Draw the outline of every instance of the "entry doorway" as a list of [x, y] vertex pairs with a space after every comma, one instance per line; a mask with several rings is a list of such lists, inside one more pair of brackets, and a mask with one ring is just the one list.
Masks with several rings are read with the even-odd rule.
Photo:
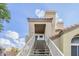
[[44, 40], [45, 37], [44, 34], [35, 34], [35, 40]]

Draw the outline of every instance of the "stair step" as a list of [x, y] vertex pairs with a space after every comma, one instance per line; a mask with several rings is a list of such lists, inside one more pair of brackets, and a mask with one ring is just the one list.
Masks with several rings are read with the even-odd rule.
[[51, 55], [48, 47], [46, 44], [45, 40], [36, 40], [33, 47], [30, 55], [33, 56], [50, 56]]

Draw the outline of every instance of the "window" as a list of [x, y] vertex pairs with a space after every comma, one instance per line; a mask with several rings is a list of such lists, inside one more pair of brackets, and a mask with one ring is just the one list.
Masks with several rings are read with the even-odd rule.
[[77, 56], [77, 46], [71, 46], [71, 50], [72, 54], [71, 52], [72, 56]]
[[79, 56], [79, 37], [77, 36], [78, 37], [74, 37], [71, 42], [71, 56]]
[[41, 38], [43, 38], [42, 34], [40, 37]]

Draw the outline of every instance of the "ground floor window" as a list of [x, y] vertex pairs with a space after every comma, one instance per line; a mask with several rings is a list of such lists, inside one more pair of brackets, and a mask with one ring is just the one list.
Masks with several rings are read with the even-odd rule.
[[79, 56], [79, 46], [71, 46], [71, 55], [74, 56]]
[[74, 37], [71, 42], [71, 56], [79, 56], [79, 37]]

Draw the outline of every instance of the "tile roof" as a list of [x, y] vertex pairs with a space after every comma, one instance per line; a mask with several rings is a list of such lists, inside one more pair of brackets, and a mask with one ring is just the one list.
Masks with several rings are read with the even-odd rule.
[[73, 30], [77, 28], [79, 28], [79, 24], [75, 24], [75, 25], [68, 27], [63, 30], [64, 33], [66, 33]]
[[63, 33], [62, 30], [60, 30], [57, 32], [51, 37], [49, 38], [53, 40], [60, 37]]
[[[59, 30], [59, 33], [56, 33], [53, 37], [52, 35], [51, 39], [55, 39], [58, 38], [65, 33], [69, 32], [77, 28], [79, 28], [79, 24], [75, 24], [75, 25], [68, 27], [63, 30]], [[58, 31], [57, 29], [56, 31]]]
[[31, 22], [39, 22], [37, 21], [42, 22], [52, 22], [53, 18], [28, 18], [28, 21]]

